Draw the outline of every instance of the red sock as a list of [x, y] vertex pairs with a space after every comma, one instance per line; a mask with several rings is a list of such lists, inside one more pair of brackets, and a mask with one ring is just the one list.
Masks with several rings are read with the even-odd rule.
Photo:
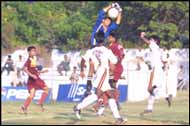
[[27, 109], [32, 100], [32, 98], [28, 97], [24, 103], [24, 107]]
[[48, 94], [46, 92], [42, 92], [44, 93], [42, 94], [40, 99], [38, 103], [41, 105], [43, 104]]

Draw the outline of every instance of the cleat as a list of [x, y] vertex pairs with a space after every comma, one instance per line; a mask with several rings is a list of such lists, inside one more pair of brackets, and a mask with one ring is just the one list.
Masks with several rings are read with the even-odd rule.
[[42, 112], [46, 110], [45, 109], [43, 105], [44, 104], [35, 103], [39, 106], [40, 106]]
[[74, 106], [73, 110], [75, 113], [76, 117], [80, 120], [81, 119], [80, 114], [81, 114], [81, 110], [78, 110], [76, 106]]
[[119, 118], [117, 118], [116, 121], [116, 123], [122, 123], [127, 122], [127, 119]]
[[168, 107], [171, 107], [172, 95], [169, 95], [166, 99], [166, 100], [168, 103]]
[[44, 106], [43, 105], [42, 103], [40, 106], [41, 107], [41, 111], [44, 112], [45, 110]]
[[145, 114], [152, 113], [152, 110], [144, 110], [144, 112], [140, 113], [140, 116], [143, 116]]
[[26, 115], [27, 113], [27, 109], [23, 106], [21, 106], [21, 112]]

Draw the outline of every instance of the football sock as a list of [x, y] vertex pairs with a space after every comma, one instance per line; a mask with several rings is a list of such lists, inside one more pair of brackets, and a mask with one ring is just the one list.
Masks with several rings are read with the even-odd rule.
[[43, 104], [48, 94], [45, 92], [43, 92], [40, 99], [38, 103], [41, 105]]
[[120, 113], [119, 115], [118, 107], [117, 107], [115, 99], [109, 99], [108, 102], [111, 110], [113, 114], [114, 118], [121, 118]]
[[104, 111], [105, 108], [104, 107], [100, 107], [97, 113], [98, 115], [102, 115]]
[[28, 96], [24, 103], [24, 107], [27, 109], [32, 100], [32, 99], [29, 95], [29, 98]]
[[83, 99], [83, 101], [77, 105], [77, 109], [79, 109], [79, 110], [84, 108], [93, 103], [98, 99], [96, 94], [93, 94], [89, 95]]
[[153, 110], [153, 106], [155, 98], [155, 96], [151, 95], [150, 95], [148, 99], [147, 111], [148, 110]]

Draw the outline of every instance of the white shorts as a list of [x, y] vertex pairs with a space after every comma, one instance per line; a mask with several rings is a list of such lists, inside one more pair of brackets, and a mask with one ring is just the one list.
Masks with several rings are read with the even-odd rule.
[[97, 70], [92, 82], [93, 86], [96, 88], [98, 88], [102, 90], [103, 92], [111, 89], [109, 82], [109, 70], [110, 69], [106, 68], [99, 67], [98, 70]]

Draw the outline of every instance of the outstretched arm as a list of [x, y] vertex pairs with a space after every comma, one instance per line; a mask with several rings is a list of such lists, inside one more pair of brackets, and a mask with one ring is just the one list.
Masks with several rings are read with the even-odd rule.
[[103, 8], [104, 12], [107, 12], [111, 7], [111, 5], [109, 5]]
[[148, 44], [150, 44], [150, 42], [145, 36], [145, 32], [141, 32], [140, 36], [143, 41]]
[[119, 25], [121, 21], [121, 12], [119, 12], [119, 13], [116, 20], [116, 24], [118, 24]]

